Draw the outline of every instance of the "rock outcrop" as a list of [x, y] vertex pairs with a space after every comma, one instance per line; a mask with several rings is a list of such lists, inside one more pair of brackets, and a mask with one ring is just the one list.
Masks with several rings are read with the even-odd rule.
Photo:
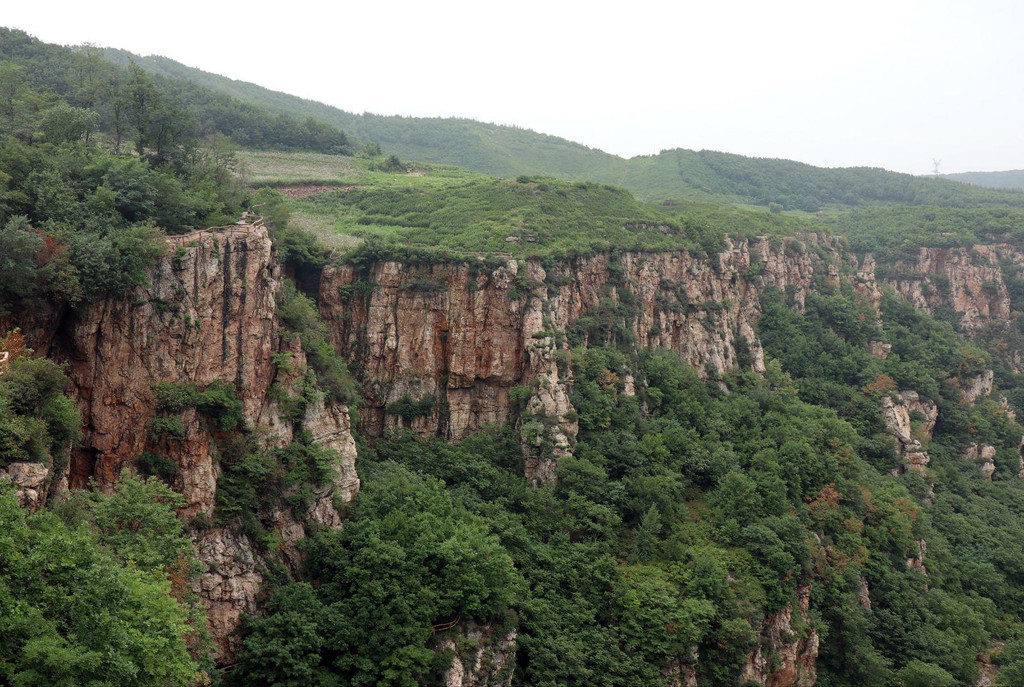
[[698, 657], [694, 654], [690, 660], [674, 659], [668, 663], [662, 673], [662, 678], [664, 679], [666, 687], [700, 687], [696, 675], [696, 664]]
[[884, 280], [918, 309], [931, 313], [942, 307], [949, 307], [961, 316], [961, 325], [967, 332], [975, 331], [991, 322], [1010, 319], [1011, 304], [1000, 266], [1000, 259], [1019, 252], [1007, 245], [979, 245], [970, 247], [940, 248], [921, 248], [914, 259], [896, 262], [892, 276]]
[[976, 442], [967, 446], [965, 453], [965, 458], [969, 461], [980, 464], [980, 470], [987, 480], [991, 481], [996, 469], [995, 460], [997, 451], [995, 447], [990, 445], [983, 445], [979, 446]]
[[515, 655], [517, 644], [517, 633], [514, 629], [504, 630], [474, 623], [460, 623], [436, 643], [435, 650], [452, 653], [452, 663], [443, 674], [442, 683], [447, 687], [507, 687], [511, 684], [515, 666]]
[[216, 528], [196, 535], [196, 544], [199, 558], [206, 567], [195, 586], [204, 603], [212, 636], [217, 644], [218, 653], [221, 658], [232, 656], [239, 647], [238, 638], [234, 634], [243, 613], [256, 611], [256, 598], [261, 590], [264, 578], [261, 569], [261, 560], [248, 537], [226, 528]]
[[927, 551], [927, 543], [925, 539], [921, 539], [916, 542], [916, 550], [912, 556], [907, 559], [906, 564], [907, 569], [918, 570], [926, 575], [928, 574], [926, 565]]
[[979, 680], [974, 687], [995, 687], [999, 679], [999, 664], [997, 663], [1000, 653], [1004, 650], [1005, 646], [1003, 642], [995, 642], [986, 650], [980, 653], [976, 657], [975, 662], [980, 674]]
[[981, 400], [990, 396], [993, 390], [994, 380], [994, 370], [985, 370], [977, 375], [961, 380], [961, 393], [964, 402], [970, 405], [974, 405]]
[[15, 494], [22, 507], [26, 508], [31, 512], [35, 512], [46, 503], [48, 480], [51, 471], [47, 466], [41, 463], [27, 462], [16, 462], [0, 468], [0, 483], [9, 482], [15, 486]]
[[[888, 395], [882, 397], [881, 404], [883, 414], [889, 434], [896, 439], [899, 453], [903, 460], [903, 468], [924, 474], [930, 461], [930, 457], [925, 449], [925, 445], [931, 438], [938, 415], [937, 405], [931, 400], [922, 401], [916, 391], [904, 390], [896, 396]], [[918, 419], [914, 423], [913, 415]]]
[[[798, 588], [798, 601], [795, 607], [788, 607], [766, 618], [762, 625], [757, 647], [750, 655], [742, 670], [740, 682], [751, 682], [768, 687], [813, 687], [817, 678], [816, 662], [820, 639], [816, 629], [810, 624], [808, 617], [811, 587]], [[799, 615], [799, 624], [805, 628], [802, 632], [795, 631], [794, 614]]]

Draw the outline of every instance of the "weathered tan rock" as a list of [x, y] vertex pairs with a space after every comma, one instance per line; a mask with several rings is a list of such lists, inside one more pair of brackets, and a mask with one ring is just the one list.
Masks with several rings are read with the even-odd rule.
[[[851, 256], [848, 260], [855, 265], [856, 270], [853, 280], [854, 291], [861, 297], [866, 304], [874, 310], [877, 320], [881, 319], [880, 307], [883, 297], [883, 293], [876, 279], [877, 265], [873, 255], [866, 254], [858, 267], [856, 258]], [[884, 355], [888, 355], [887, 348]]]
[[964, 458], [969, 461], [979, 464], [982, 473], [990, 482], [996, 469], [994, 460], [996, 453], [995, 447], [987, 445], [980, 446], [976, 443], [971, 443], [967, 447], [964, 453]]
[[872, 604], [870, 597], [870, 592], [866, 578], [862, 576], [860, 580], [858, 592], [858, 604], [863, 608], [871, 610]]
[[666, 687], [698, 687], [698, 683], [696, 673], [696, 662], [698, 658], [695, 646], [692, 656], [686, 661], [679, 659], [670, 660], [662, 672], [662, 678], [664, 679]]
[[998, 682], [999, 674], [998, 655], [1002, 652], [1005, 647], [1003, 642], [995, 642], [986, 650], [976, 655], [975, 664], [979, 671], [980, 675], [979, 680], [974, 687], [994, 687]]
[[894, 402], [891, 396], [887, 395], [881, 398], [881, 407], [888, 431], [893, 436], [903, 445], [910, 444], [913, 440], [911, 434], [911, 424], [909, 407], [905, 403], [899, 402]]
[[982, 464], [981, 469], [982, 473], [988, 481], [991, 481], [996, 469], [995, 463], [990, 461]]
[[886, 342], [878, 341], [871, 341], [867, 343], [870, 354], [882, 360], [886, 360], [891, 352], [892, 345]]
[[436, 643], [435, 651], [451, 651], [453, 655], [452, 663], [442, 676], [444, 687], [507, 687], [511, 684], [515, 666], [515, 655], [517, 644], [517, 630], [500, 631], [490, 626], [470, 622], [459, 624]]
[[971, 405], [978, 403], [978, 401], [991, 395], [993, 389], [994, 379], [994, 370], [985, 370], [985, 371], [973, 377], [961, 380], [961, 390], [963, 401]]
[[[556, 447], [547, 457], [529, 456], [531, 474], [543, 483], [551, 480], [558, 455], [571, 450], [576, 430], [568, 394], [567, 370], [557, 370], [553, 359], [583, 317], [604, 318], [614, 326], [574, 331], [592, 344], [609, 343], [618, 336], [629, 336], [642, 348], [669, 347], [698, 369], [722, 372], [743, 363], [763, 372], [765, 357], [753, 330], [760, 313], [758, 299], [767, 286], [789, 291], [796, 306], [802, 308], [816, 270], [838, 280], [843, 256], [834, 239], [808, 234], [800, 239], [731, 241], [723, 253], [704, 259], [682, 251], [658, 253], [623, 253], [614, 260], [605, 254], [565, 261], [547, 270], [535, 261], [511, 260], [494, 269], [475, 259], [459, 264], [410, 265], [386, 261], [359, 268], [349, 265], [325, 269], [318, 300], [335, 344], [347, 357], [365, 385], [362, 431], [380, 437], [388, 429], [405, 426], [424, 436], [437, 435], [457, 439], [484, 426], [509, 420], [513, 412], [508, 395], [514, 387], [532, 387], [537, 393], [527, 404], [529, 414], [542, 412], [547, 421], [541, 442]], [[389, 408], [406, 397], [414, 401], [435, 400], [426, 415], [404, 420]], [[625, 303], [634, 313], [623, 320], [602, 310], [608, 303]], [[759, 275], [748, 278], [753, 256], [757, 257]]]
[[803, 637], [799, 636], [793, 629], [793, 614], [797, 612], [805, 621], [808, 617], [811, 586], [798, 588], [798, 601], [795, 608], [790, 606], [766, 618], [762, 625], [757, 647], [749, 656], [742, 670], [740, 681], [748, 681], [769, 687], [813, 687], [816, 681], [816, 662], [820, 639], [814, 626], [808, 626]]
[[566, 389], [568, 381], [560, 378], [559, 370], [551, 355], [554, 344], [551, 336], [540, 340], [532, 339], [530, 350], [530, 364], [536, 390], [528, 402], [525, 415], [539, 430], [531, 437], [523, 433], [523, 445], [526, 475], [529, 479], [541, 484], [553, 484], [557, 481], [556, 470], [559, 459], [571, 454], [578, 434], [578, 423]]
[[918, 413], [923, 419], [917, 430], [920, 434], [922, 440], [926, 442], [931, 440], [936, 422], [938, 417], [938, 408], [935, 402], [930, 400], [921, 400], [919, 394], [915, 391], [906, 390], [900, 392], [900, 396], [903, 402], [911, 414]]
[[238, 638], [233, 634], [243, 613], [256, 611], [256, 598], [264, 580], [258, 566], [259, 560], [248, 538], [225, 528], [216, 528], [197, 534], [196, 543], [200, 559], [207, 565], [207, 571], [201, 574], [195, 585], [195, 590], [204, 600], [211, 630], [220, 656], [231, 656], [239, 647]]
[[34, 512], [43, 506], [47, 497], [47, 479], [50, 474], [50, 469], [42, 463], [20, 462], [15, 462], [0, 468], [0, 482], [10, 482], [16, 486], [15, 495], [22, 507], [27, 508], [30, 512]]
[[1010, 406], [1009, 400], [1004, 396], [1000, 394], [998, 400], [1003, 411], [1007, 418], [1012, 422], [1017, 422], [1017, 417], [1015, 411]]
[[337, 451], [341, 459], [333, 468], [335, 476], [327, 486], [314, 488], [315, 501], [308, 514], [309, 520], [316, 525], [330, 527], [341, 527], [341, 520], [334, 506], [335, 499], [342, 503], [351, 503], [360, 489], [360, 480], [356, 471], [357, 449], [351, 430], [351, 422], [348, 408], [344, 406], [326, 405], [321, 401], [310, 405], [306, 410], [302, 425], [304, 430], [309, 431], [315, 443], [326, 448]]
[[[937, 405], [931, 401], [922, 401], [915, 391], [901, 391], [895, 401], [891, 395], [884, 396], [881, 400], [883, 414], [889, 434], [896, 439], [898, 452], [903, 459], [903, 468], [925, 474], [930, 461], [930, 457], [921, 441], [914, 436], [915, 432], [926, 441], [930, 440], [938, 415]], [[917, 413], [923, 418], [916, 430], [912, 426], [911, 413]]]
[[996, 466], [994, 461], [997, 451], [995, 447], [990, 445], [980, 445], [973, 443], [967, 446], [965, 453], [965, 458], [970, 461], [980, 463], [980, 468], [983, 475], [990, 481], [996, 469]]
[[885, 281], [922, 311], [931, 312], [945, 304], [961, 315], [961, 326], [968, 331], [975, 331], [993, 321], [1007, 320], [1010, 316], [1011, 304], [999, 264], [1000, 257], [1008, 250], [1005, 246], [976, 245], [969, 248], [920, 248], [916, 259], [896, 263], [895, 276]]

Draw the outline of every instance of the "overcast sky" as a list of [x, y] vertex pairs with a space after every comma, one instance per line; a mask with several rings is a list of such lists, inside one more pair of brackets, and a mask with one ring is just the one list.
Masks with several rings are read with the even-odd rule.
[[334, 105], [348, 111], [423, 116], [462, 116], [555, 134], [626, 157], [672, 148], [711, 149], [753, 156], [783, 157], [825, 166], [869, 165], [914, 173], [931, 173], [933, 159], [941, 160], [940, 172], [1024, 169], [1024, 0], [860, 0], [848, 4], [818, 0], [722, 0], [602, 3], [559, 0], [485, 1], [229, 2], [182, 0], [166, 3], [105, 0], [50, 2], [5, 2], [0, 21], [52, 43], [110, 45], [141, 54], [160, 54], [195, 67]]

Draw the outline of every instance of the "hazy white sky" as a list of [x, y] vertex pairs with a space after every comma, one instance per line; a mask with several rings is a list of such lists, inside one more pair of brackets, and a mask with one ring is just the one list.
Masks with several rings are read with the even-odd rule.
[[324, 2], [231, 2], [183, 0], [157, 3], [121, 0], [5, 2], [0, 24], [25, 30], [49, 43], [110, 45], [142, 54], [159, 54], [202, 69], [335, 105], [348, 111], [425, 116], [462, 116], [555, 134], [623, 156], [654, 153], [667, 148], [713, 149], [753, 156], [783, 157], [826, 166], [870, 165], [914, 173], [931, 173], [933, 157], [942, 160], [940, 172], [1024, 168], [1024, 0], [860, 0], [852, 4], [812, 0], [737, 0], [597, 2], [521, 0], [516, 2], [371, 0]]

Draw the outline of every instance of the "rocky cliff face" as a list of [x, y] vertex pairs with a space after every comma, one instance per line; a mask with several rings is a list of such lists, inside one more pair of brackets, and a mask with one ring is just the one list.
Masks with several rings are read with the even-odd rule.
[[[456, 440], [488, 424], [505, 422], [520, 412], [528, 473], [539, 482], [552, 482], [559, 457], [571, 452], [578, 429], [570, 399], [571, 379], [566, 353], [572, 343], [629, 342], [640, 348], [664, 347], [675, 351], [698, 370], [724, 371], [739, 365], [763, 371], [763, 352], [754, 332], [760, 313], [758, 299], [767, 286], [785, 290], [800, 308], [811, 290], [847, 283], [877, 312], [886, 285], [929, 313], [944, 308], [960, 315], [967, 334], [1009, 319], [1012, 307], [1003, 273], [1008, 265], [1024, 273], [1024, 253], [1008, 245], [921, 249], [914, 258], [880, 266], [873, 255], [851, 255], [836, 238], [809, 234], [793, 239], [734, 240], [723, 253], [702, 258], [686, 252], [604, 254], [555, 263], [512, 259], [496, 267], [481, 260], [429, 265], [384, 261], [358, 267], [350, 265], [326, 269], [318, 298], [336, 347], [346, 356], [365, 384], [362, 430], [374, 437], [399, 426]], [[930, 460], [923, 447], [935, 422], [935, 407], [909, 391], [884, 409], [907, 468], [923, 471]], [[992, 376], [990, 371], [960, 383], [969, 404], [992, 393]], [[910, 435], [910, 414], [926, 417], [916, 437]], [[888, 343], [872, 342], [871, 352], [884, 359], [890, 353]], [[526, 393], [529, 400], [519, 405], [511, 397]]]
[[[201, 528], [194, 535], [200, 560], [207, 566], [196, 587], [208, 609], [211, 627], [223, 656], [235, 649], [230, 637], [243, 611], [254, 610], [265, 557], [273, 556], [295, 566], [300, 558], [295, 542], [304, 535], [306, 526], [339, 526], [333, 500], [350, 501], [359, 487], [347, 407], [312, 404], [299, 424], [284, 416], [270, 388], [274, 382], [286, 388], [295, 381], [273, 363], [273, 353], [291, 353], [296, 369], [306, 365], [297, 342], [284, 339], [274, 308], [281, 277], [269, 237], [262, 227], [177, 239], [152, 273], [150, 286], [134, 290], [122, 298], [99, 302], [56, 326], [52, 315], [31, 317], [20, 323], [34, 349], [66, 363], [84, 423], [82, 445], [72, 453], [68, 480], [72, 487], [83, 487], [92, 479], [100, 489], [111, 489], [123, 472], [135, 474], [139, 457], [146, 451], [157, 451], [177, 466], [171, 485], [185, 497], [184, 517], [212, 516], [220, 469], [216, 433], [194, 409], [181, 413], [181, 438], [159, 438], [150, 430], [158, 410], [153, 388], [160, 382], [193, 383], [201, 390], [216, 381], [232, 382], [243, 407], [243, 422], [264, 447], [287, 445], [301, 424], [319, 443], [339, 451], [342, 457], [331, 483], [317, 489], [307, 513], [274, 513], [272, 525], [281, 535], [281, 551], [260, 551], [246, 535], [223, 527]], [[39, 491], [47, 478], [18, 467], [10, 478], [24, 486], [24, 498], [33, 503], [46, 497]]]
[[1004, 321], [1009, 319], [1012, 307], [1000, 265], [1001, 259], [1021, 263], [1022, 257], [1020, 251], [1006, 244], [976, 245], [969, 248], [921, 248], [914, 259], [899, 261], [884, 281], [921, 310], [931, 312], [943, 307], [947, 307], [960, 314], [962, 327], [968, 331], [974, 331], [994, 321]]
[[334, 342], [364, 381], [363, 430], [376, 437], [397, 426], [456, 440], [486, 425], [508, 421], [516, 408], [510, 398], [518, 387], [531, 394], [525, 406], [532, 430], [523, 440], [530, 476], [540, 482], [551, 482], [558, 457], [572, 450], [577, 428], [568, 392], [570, 381], [565, 355], [571, 343], [629, 341], [642, 348], [669, 347], [695, 367], [723, 372], [740, 364], [763, 370], [763, 353], [754, 333], [760, 293], [769, 286], [790, 291], [798, 304], [802, 304], [816, 276], [837, 285], [843, 258], [833, 241], [810, 234], [799, 240], [743, 240], [731, 243], [724, 253], [704, 259], [685, 252], [597, 255], [545, 266], [539, 262], [511, 260], [495, 269], [478, 260], [459, 264], [411, 265], [390, 261], [360, 267], [348, 265], [325, 270], [320, 292], [321, 311], [331, 327]]

